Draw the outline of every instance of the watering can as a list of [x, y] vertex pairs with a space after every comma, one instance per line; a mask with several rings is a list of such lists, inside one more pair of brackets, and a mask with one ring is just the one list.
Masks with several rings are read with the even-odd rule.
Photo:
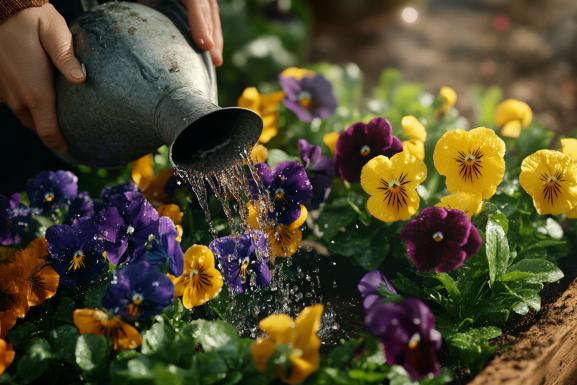
[[56, 76], [57, 112], [61, 130], [69, 145], [69, 152], [60, 156], [67, 162], [99, 168], [108, 168], [122, 165], [152, 152], [164, 144], [170, 147], [169, 158], [172, 166], [179, 171], [191, 170], [206, 175], [215, 170], [221, 171], [240, 159], [240, 155], [256, 143], [264, 126], [261, 119], [255, 112], [241, 108], [221, 108], [217, 106], [216, 74], [209, 53], [199, 49], [192, 40], [185, 8], [178, 0], [162, 0], [154, 9], [137, 3], [111, 2], [89, 9], [69, 26], [73, 37], [75, 55], [85, 68], [87, 80], [81, 85], [71, 85], [59, 72]]

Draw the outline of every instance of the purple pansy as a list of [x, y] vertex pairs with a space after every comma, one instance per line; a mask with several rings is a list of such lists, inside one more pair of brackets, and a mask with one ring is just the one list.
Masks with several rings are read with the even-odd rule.
[[[300, 217], [301, 211], [300, 205], [308, 201], [312, 195], [312, 187], [305, 170], [301, 164], [295, 161], [286, 161], [280, 163], [272, 170], [264, 163], [259, 163], [254, 166], [262, 180], [263, 184], [269, 195], [270, 199], [274, 206], [274, 212], [270, 213], [269, 217], [279, 223], [287, 225], [294, 222]], [[259, 188], [250, 173], [248, 180], [251, 190], [254, 199], [259, 199]]]
[[325, 119], [333, 114], [337, 106], [337, 100], [333, 93], [332, 85], [322, 74], [316, 74], [311, 76], [306, 76], [300, 79], [279, 75], [279, 82], [286, 96], [283, 102], [288, 108], [294, 112], [301, 121], [306, 122], [310, 122], [313, 118], [317, 118]]
[[363, 166], [370, 160], [376, 156], [383, 155], [389, 158], [398, 153], [403, 151], [403, 146], [401, 141], [393, 135], [391, 124], [387, 120], [380, 117], [375, 117], [368, 124], [361, 122], [356, 123], [340, 134], [336, 146], [334, 161], [336, 174], [349, 183], [356, 183], [360, 181], [360, 177]]
[[448, 272], [456, 269], [462, 265], [465, 259], [475, 255], [483, 243], [478, 231], [463, 211], [436, 207], [427, 207], [420, 214], [405, 224], [400, 233], [401, 239], [408, 247], [408, 255], [419, 271], [426, 271], [434, 269], [437, 273]]
[[365, 322], [367, 329], [379, 339], [383, 345], [387, 364], [392, 365], [401, 365], [409, 374], [413, 380], [418, 380], [426, 376], [440, 374], [440, 368], [434, 352], [441, 347], [441, 335], [435, 328], [435, 319], [429, 308], [420, 300], [413, 298], [408, 298], [398, 303], [375, 304], [368, 313]]
[[301, 158], [307, 171], [312, 188], [312, 199], [305, 205], [309, 211], [318, 209], [321, 203], [325, 202], [331, 191], [330, 185], [334, 178], [334, 166], [333, 159], [325, 155], [322, 155], [322, 148], [319, 146], [315, 146], [309, 143], [304, 139], [298, 140], [298, 146]]
[[20, 242], [31, 219], [31, 211], [28, 206], [24, 205], [20, 200], [20, 193], [14, 193], [10, 199], [0, 194], [0, 245], [11, 245]]
[[69, 205], [68, 212], [66, 213], [64, 223], [68, 224], [72, 224], [74, 220], [82, 217], [91, 217], [95, 215], [94, 206], [94, 202], [86, 191], [78, 194], [76, 198], [72, 199]]
[[391, 292], [395, 294], [397, 293], [395, 289], [385, 276], [378, 270], [374, 270], [364, 275], [358, 285], [358, 289], [360, 292], [363, 299], [364, 299], [363, 304], [365, 311], [369, 311], [373, 305], [380, 303], [385, 298], [379, 294], [378, 290], [382, 288], [383, 283]]
[[158, 222], [159, 217], [157, 212], [141, 194], [137, 192], [124, 192], [126, 193], [113, 195], [109, 199], [110, 207], [106, 207], [95, 217], [95, 222], [101, 232], [101, 236], [105, 240], [104, 247], [107, 253], [107, 257], [110, 262], [115, 265], [128, 261], [136, 249], [144, 245], [148, 240], [150, 235], [158, 236], [159, 225]]
[[238, 239], [232, 236], [228, 236], [216, 239], [210, 243], [209, 248], [218, 258], [222, 266], [223, 274], [226, 284], [234, 288], [236, 293], [242, 293], [246, 291], [253, 291], [260, 287], [264, 287], [268, 285], [271, 279], [271, 273], [266, 263], [270, 259], [266, 257], [267, 253], [267, 240], [265, 235], [259, 231], [254, 230], [252, 231], [247, 231]]
[[178, 233], [172, 220], [167, 217], [160, 217], [158, 222], [159, 226], [158, 233], [158, 237], [151, 238], [146, 245], [139, 247], [131, 258], [131, 263], [136, 263], [140, 261], [145, 261], [151, 264], [152, 267], [158, 270], [159, 266], [164, 266], [167, 260], [169, 261], [169, 273], [177, 277], [183, 274], [184, 264], [184, 258], [182, 249], [180, 243], [176, 240]]
[[98, 237], [99, 231], [95, 225], [92, 218], [84, 217], [76, 220], [71, 226], [64, 224], [55, 225], [50, 227], [46, 232], [46, 240], [49, 248], [51, 265], [60, 276], [60, 285], [74, 286], [88, 284], [95, 280], [102, 272], [106, 264], [102, 242]]
[[102, 189], [100, 195], [100, 200], [94, 200], [94, 207], [95, 215], [99, 213], [104, 207], [111, 206], [109, 201], [111, 197], [117, 194], [123, 194], [126, 192], [138, 192], [139, 190], [137, 184], [131, 181], [129, 182], [123, 183], [112, 186], [108, 186]]
[[115, 279], [111, 285], [107, 288], [106, 293], [102, 301], [102, 306], [110, 311], [114, 314], [120, 315], [132, 320], [145, 320], [162, 313], [167, 306], [171, 303], [174, 297], [174, 286], [170, 278], [163, 274], [157, 272], [146, 262], [124, 265], [118, 272]]
[[48, 171], [40, 172], [36, 177], [27, 181], [26, 192], [30, 202], [30, 207], [33, 213], [39, 215], [48, 214], [57, 209], [68, 205], [71, 199], [75, 198], [78, 190], [77, 181], [77, 176], [70, 172], [61, 170], [56, 172]]

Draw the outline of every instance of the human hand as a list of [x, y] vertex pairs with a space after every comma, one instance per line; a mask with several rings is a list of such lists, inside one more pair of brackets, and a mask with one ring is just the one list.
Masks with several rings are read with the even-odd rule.
[[223, 39], [219, 13], [219, 8], [216, 0], [180, 0], [188, 11], [188, 18], [192, 37], [195, 42], [201, 49], [210, 51], [211, 56], [214, 66], [220, 66], [223, 62], [222, 54], [223, 50]]
[[74, 55], [72, 36], [63, 17], [57, 12], [51, 4], [47, 3], [41, 7], [33, 7], [22, 10], [0, 24], [0, 96], [0, 103], [7, 105], [23, 124], [37, 134], [46, 146], [60, 152], [67, 152], [67, 144], [59, 129], [56, 111], [56, 101], [54, 85], [54, 64], [69, 82], [77, 85], [83, 83], [86, 77], [79, 62]]

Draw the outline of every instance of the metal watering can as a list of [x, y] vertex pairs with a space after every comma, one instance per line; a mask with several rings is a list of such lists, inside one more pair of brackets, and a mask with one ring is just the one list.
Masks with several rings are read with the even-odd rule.
[[154, 9], [134, 3], [114, 2], [104, 4], [88, 10], [71, 24], [76, 58], [86, 67], [87, 81], [79, 86], [70, 84], [59, 72], [56, 76], [57, 111], [61, 130], [69, 145], [69, 152], [60, 156], [69, 163], [101, 168], [118, 166], [142, 157], [166, 143], [170, 148], [169, 157], [172, 166], [179, 170], [193, 170], [207, 175], [213, 170], [222, 170], [239, 159], [241, 154], [257, 142], [263, 127], [262, 119], [255, 112], [241, 108], [221, 108], [217, 106], [217, 90], [215, 70], [208, 52], [201, 51], [192, 41], [185, 7], [177, 0], [163, 0]]

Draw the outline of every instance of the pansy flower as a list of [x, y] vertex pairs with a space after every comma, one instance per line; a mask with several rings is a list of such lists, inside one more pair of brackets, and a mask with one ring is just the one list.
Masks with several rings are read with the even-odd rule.
[[287, 314], [278, 314], [269, 316], [259, 322], [259, 328], [267, 334], [268, 338], [259, 338], [253, 342], [250, 348], [250, 352], [253, 357], [255, 367], [262, 373], [267, 373], [270, 359], [277, 350], [285, 351], [286, 357], [290, 362], [290, 368], [277, 365], [272, 375], [281, 379], [288, 384], [300, 384], [311, 374], [317, 370], [320, 362], [319, 348], [321, 343], [320, 339], [316, 334], [320, 327], [323, 308], [322, 303], [305, 308], [294, 321]]
[[146, 244], [136, 250], [130, 260], [131, 263], [136, 263], [142, 261], [146, 261], [151, 264], [157, 272], [160, 266], [164, 266], [168, 260], [169, 264], [168, 272], [179, 277], [183, 273], [184, 263], [184, 259], [182, 249], [178, 240], [179, 235], [175, 225], [169, 217], [161, 217], [158, 222], [158, 236], [151, 236]]
[[[269, 256], [274, 265], [276, 257], [288, 257], [293, 255], [299, 248], [302, 238], [302, 231], [300, 228], [306, 220], [308, 213], [305, 206], [301, 204], [298, 218], [293, 222], [287, 225], [278, 222], [273, 226], [269, 223], [265, 223], [265, 230], [269, 246]], [[249, 226], [256, 230], [262, 229], [257, 218], [257, 212], [250, 203], [247, 205], [249, 213], [248, 221]]]
[[95, 280], [102, 272], [106, 263], [103, 253], [104, 253], [103, 243], [99, 237], [99, 230], [95, 225], [92, 218], [84, 217], [76, 220], [71, 226], [63, 224], [51, 226], [46, 232], [46, 239], [50, 253], [50, 259], [51, 265], [60, 277], [60, 285], [75, 286], [88, 284]]
[[340, 133], [338, 132], [329, 132], [323, 136], [323, 142], [329, 149], [334, 156], [336, 150], [336, 146]]
[[3, 311], [5, 312], [0, 312], [0, 338], [6, 338], [6, 337], [8, 333], [15, 325], [18, 317], [13, 313], [9, 311]]
[[148, 154], [143, 157], [138, 159], [133, 162], [131, 175], [133, 179], [137, 184], [139, 189], [142, 194], [155, 208], [167, 202], [169, 197], [164, 190], [166, 185], [174, 174], [174, 169], [161, 169], [155, 176], [153, 172], [154, 163], [152, 154]]
[[413, 116], [404, 116], [401, 123], [403, 128], [404, 134], [405, 135], [409, 136], [409, 140], [403, 142], [403, 150], [415, 156], [419, 159], [424, 160], [425, 156], [424, 142], [426, 141], [427, 133], [422, 123], [417, 119]]
[[136, 328], [120, 320], [120, 316], [110, 316], [103, 311], [92, 309], [76, 309], [73, 316], [74, 323], [78, 329], [80, 334], [93, 334], [103, 336], [110, 336], [113, 342], [114, 350], [137, 349], [142, 343], [142, 337]]
[[15, 352], [14, 352], [12, 344], [8, 343], [4, 340], [0, 338], [0, 374], [1, 376], [12, 363], [15, 357]]
[[263, 145], [259, 143], [258, 143], [252, 148], [250, 156], [254, 164], [259, 163], [265, 163], [268, 158], [268, 148]]
[[473, 215], [477, 214], [481, 211], [482, 205], [482, 198], [481, 194], [474, 194], [462, 192], [452, 194], [444, 197], [439, 200], [441, 201], [434, 206], [449, 209], [455, 209], [463, 211], [470, 220]]
[[14, 263], [20, 267], [20, 276], [26, 283], [27, 298], [29, 306], [37, 306], [55, 295], [59, 284], [60, 277], [50, 264], [48, 260], [49, 258], [49, 249], [45, 238], [40, 238], [33, 241], [23, 250], [17, 251], [14, 256]]
[[565, 154], [569, 155], [573, 160], [577, 161], [577, 139], [569, 138], [565, 138], [560, 140], [562, 148], [563, 149], [561, 151]]
[[368, 313], [365, 322], [368, 330], [380, 340], [383, 345], [386, 360], [388, 365], [401, 365], [415, 381], [427, 376], [437, 376], [441, 371], [434, 352], [441, 347], [442, 341], [441, 335], [435, 328], [435, 319], [429, 308], [421, 301], [415, 298], [408, 298], [396, 304], [390, 303], [374, 305]]
[[[289, 224], [300, 218], [300, 205], [308, 201], [312, 195], [312, 187], [305, 170], [301, 164], [295, 161], [286, 161], [280, 163], [272, 170], [264, 163], [255, 164], [255, 168], [259, 175], [266, 190], [274, 207], [274, 211], [269, 213], [269, 217], [278, 223]], [[260, 191], [258, 186], [254, 179], [254, 175], [250, 174], [247, 179], [254, 199], [259, 200]]]
[[337, 100], [333, 93], [332, 85], [323, 75], [313, 73], [312, 71], [290, 68], [279, 74], [279, 82], [286, 96], [283, 102], [288, 108], [294, 112], [301, 121], [306, 122], [310, 122], [315, 118], [325, 119], [332, 115], [336, 109], [337, 105]]
[[24, 279], [22, 267], [14, 263], [0, 265], [0, 319], [2, 324], [11, 323], [15, 316], [21, 318], [25, 316], [29, 308], [28, 299], [28, 287], [27, 283]]
[[504, 155], [506, 150], [504, 142], [491, 129], [480, 127], [467, 132], [460, 129], [448, 131], [440, 138], [436, 145], [433, 158], [436, 169], [442, 175], [446, 177], [446, 186], [451, 193], [464, 192], [475, 194], [481, 193], [484, 200], [495, 194], [496, 188], [501, 182], [505, 171], [505, 164]]
[[68, 212], [66, 213], [64, 223], [71, 225], [75, 220], [81, 217], [91, 217], [95, 215], [94, 204], [93, 200], [92, 200], [89, 195], [86, 191], [78, 194], [76, 198], [72, 199], [69, 205]]
[[274, 92], [270, 94], [264, 95], [260, 94], [256, 88], [257, 87], [247, 87], [244, 91], [240, 98], [238, 100], [237, 107], [246, 108], [251, 110], [258, 114], [262, 118], [263, 124], [263, 129], [258, 141], [261, 143], [267, 143], [278, 134], [278, 122], [277, 124], [278, 115], [277, 111], [278, 107], [285, 95], [283, 91]]
[[118, 272], [115, 279], [107, 289], [104, 297], [102, 301], [102, 306], [110, 311], [114, 314], [122, 316], [132, 320], [145, 320], [162, 313], [167, 306], [171, 303], [174, 297], [174, 286], [170, 278], [165, 275], [159, 273], [153, 269], [149, 263], [145, 262], [133, 263], [123, 266]]
[[373, 305], [380, 303], [385, 298], [379, 294], [378, 290], [382, 288], [384, 284], [391, 292], [395, 294], [397, 293], [395, 289], [385, 276], [378, 270], [374, 270], [365, 274], [358, 285], [358, 289], [360, 292], [363, 299], [363, 304], [365, 311], [369, 311]]
[[556, 215], [571, 212], [570, 216], [572, 217], [571, 210], [577, 207], [577, 163], [568, 155], [561, 152], [549, 150], [540, 150], [524, 159], [521, 165], [521, 172], [519, 178], [519, 183], [528, 194], [532, 196], [535, 208], [540, 215], [551, 214]]
[[366, 163], [375, 157], [382, 155], [390, 158], [394, 155], [403, 151], [403, 146], [401, 141], [393, 135], [392, 128], [389, 121], [380, 117], [376, 117], [367, 124], [360, 122], [354, 124], [340, 134], [336, 146], [334, 162], [335, 166], [335, 170], [338, 176], [350, 183], [355, 183], [359, 182], [361, 176], [361, 172]]
[[61, 170], [56, 172], [48, 171], [40, 172], [35, 178], [27, 180], [26, 191], [30, 202], [30, 206], [34, 214], [41, 215], [48, 214], [57, 209], [68, 205], [71, 199], [75, 198], [78, 191], [77, 180], [77, 176], [70, 172]]
[[315, 146], [309, 143], [304, 139], [299, 139], [298, 144], [299, 152], [310, 181], [312, 188], [312, 199], [306, 204], [307, 210], [315, 210], [319, 208], [320, 204], [325, 202], [331, 192], [330, 185], [333, 181], [335, 172], [333, 159], [325, 155], [322, 155], [322, 148], [319, 146]]
[[379, 156], [371, 160], [363, 167], [361, 177], [361, 184], [365, 192], [371, 195], [367, 203], [368, 210], [375, 217], [386, 222], [393, 222], [399, 220], [406, 220], [416, 212], [419, 206], [420, 200], [415, 188], [427, 178], [427, 169], [423, 161], [404, 151], [393, 155], [390, 159], [384, 156]]
[[181, 225], [182, 219], [184, 213], [180, 211], [180, 206], [173, 204], [167, 204], [169, 205], [164, 205], [158, 208], [157, 211], [160, 217], [169, 217], [174, 224], [177, 232], [176, 240], [181, 243], [183, 233], [183, 229]]
[[441, 107], [437, 112], [437, 117], [439, 117], [443, 112], [446, 117], [447, 116], [452, 107], [456, 104], [457, 98], [457, 93], [453, 89], [449, 87], [443, 86], [440, 90], [440, 94], [445, 100], [444, 104]]
[[407, 253], [410, 259], [415, 263], [417, 270], [422, 271], [434, 270], [438, 273], [448, 272], [456, 269], [462, 265], [465, 260], [478, 252], [482, 244], [482, 240], [478, 231], [464, 212], [460, 210], [447, 209], [439, 207], [429, 207], [422, 210], [421, 214], [412, 219], [404, 225], [400, 233], [401, 239], [408, 247]]
[[31, 210], [20, 201], [20, 194], [15, 192], [10, 199], [0, 194], [0, 245], [11, 245], [20, 242], [31, 219]]
[[101, 233], [103, 239], [105, 240], [104, 245], [108, 260], [115, 265], [126, 262], [133, 254], [137, 248], [143, 246], [148, 240], [150, 235], [158, 236], [158, 213], [144, 197], [139, 192], [126, 192], [126, 193], [113, 195], [109, 200], [111, 206], [102, 209], [95, 219], [95, 222]]
[[209, 246], [210, 250], [217, 256], [221, 264], [224, 276], [225, 283], [233, 288], [236, 293], [242, 293], [246, 291], [254, 291], [258, 288], [262, 288], [268, 285], [271, 279], [271, 273], [266, 263], [270, 260], [266, 256], [268, 252], [267, 247], [267, 239], [262, 232], [254, 230], [248, 230], [238, 239], [233, 236], [228, 236], [219, 238], [211, 242]]
[[106, 187], [102, 189], [100, 194], [100, 198], [104, 203], [108, 203], [111, 197], [117, 194], [123, 194], [126, 192], [138, 192], [138, 185], [132, 181], [128, 182]]
[[501, 133], [504, 137], [517, 138], [520, 136], [521, 130], [531, 124], [533, 115], [531, 109], [527, 103], [513, 99], [508, 99], [501, 102], [497, 107], [495, 113], [495, 121], [497, 126], [501, 128]]
[[186, 251], [185, 256], [184, 272], [181, 276], [177, 277], [169, 275], [175, 287], [175, 297], [182, 297], [184, 307], [188, 309], [198, 306], [214, 298], [220, 291], [223, 284], [223, 279], [221, 274], [215, 267], [215, 260], [214, 255], [208, 247], [200, 245], [193, 245]]

